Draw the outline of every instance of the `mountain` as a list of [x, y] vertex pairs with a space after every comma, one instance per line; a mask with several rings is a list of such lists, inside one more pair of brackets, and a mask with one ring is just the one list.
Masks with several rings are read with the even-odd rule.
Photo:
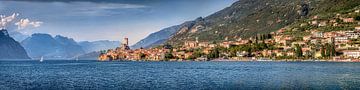
[[85, 53], [85, 52], [80, 45], [71, 38], [66, 37], [58, 35], [53, 38], [62, 46], [60, 50], [64, 50], [59, 52], [62, 52], [61, 56], [62, 55], [67, 58], [72, 58], [72, 57], [81, 55]]
[[[151, 34], [145, 38], [141, 40], [135, 44], [130, 47], [133, 49], [137, 49], [142, 47], [145, 48], [149, 48], [149, 47], [158, 45], [164, 43], [168, 38], [179, 30], [180, 25], [176, 25], [174, 26], [170, 26], [172, 27], [165, 28], [157, 32]], [[158, 43], [155, 43], [156, 42]]]
[[165, 42], [176, 45], [188, 40], [195, 40], [196, 37], [200, 41], [207, 41], [211, 42], [215, 41], [236, 40], [240, 38], [248, 38], [254, 36], [258, 34], [264, 34], [272, 32], [280, 29], [292, 24], [296, 23], [301, 20], [303, 20], [315, 15], [322, 14], [327, 14], [335, 12], [346, 9], [352, 8], [359, 5], [360, 3], [358, 0], [239, 0], [234, 3], [230, 6], [219, 11], [204, 18], [197, 18], [196, 20], [190, 21], [194, 24], [185, 26], [181, 26], [179, 30]]
[[85, 53], [84, 50], [82, 50], [81, 46], [76, 43], [73, 39], [57, 35], [55, 38], [48, 34], [46, 34], [34, 33], [36, 34], [32, 34], [31, 37], [29, 37], [21, 42], [21, 43], [29, 54], [30, 57], [34, 58], [38, 58], [43, 57], [46, 59], [68, 59]]
[[25, 39], [29, 37], [29, 36], [16, 31], [9, 31], [9, 35], [17, 41], [20, 42]]
[[159, 40], [153, 43], [148, 45], [149, 46], [142, 47], [144, 48], [148, 48], [155, 47], [162, 44], [168, 40], [166, 39], [161, 39], [163, 40]]
[[61, 47], [59, 43], [50, 35], [49, 34], [45, 34], [35, 33], [36, 34], [32, 34], [31, 37], [29, 37], [21, 42], [21, 43], [24, 47], [28, 53], [30, 57], [35, 58], [39, 58], [43, 56], [46, 58], [55, 58], [55, 57], [50, 55], [50, 54], [54, 54]]
[[100, 51], [96, 51], [88, 53], [78, 56], [77, 59], [82, 60], [98, 60], [98, 56], [100, 55]]
[[7, 31], [8, 30], [3, 29], [1, 30], [0, 31], [0, 59], [30, 59], [30, 58], [27, 54], [25, 50], [20, 44], [20, 43], [16, 41], [11, 37], [9, 35]]
[[99, 41], [92, 41], [94, 42], [85, 41], [79, 42], [79, 44], [83, 49], [86, 53], [90, 53], [91, 52], [105, 50], [115, 48], [119, 46], [120, 46], [120, 42], [118, 41], [117, 41], [101, 40]]

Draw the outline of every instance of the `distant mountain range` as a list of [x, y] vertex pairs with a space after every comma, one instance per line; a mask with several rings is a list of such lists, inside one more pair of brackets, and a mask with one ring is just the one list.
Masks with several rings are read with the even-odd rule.
[[88, 53], [87, 53], [79, 56], [73, 59], [86, 60], [97, 60], [99, 55], [100, 55], [100, 51], [96, 51]]
[[88, 53], [96, 51], [111, 49], [115, 48], [120, 46], [120, 41], [114, 41], [104, 40], [101, 40], [97, 41], [91, 41], [93, 42], [85, 41], [79, 42], [79, 44], [83, 49], [86, 53]]
[[4, 29], [0, 30], [0, 59], [30, 59], [30, 58], [27, 54], [24, 48], [16, 41], [11, 37], [9, 35], [8, 31]]
[[114, 48], [119, 45], [119, 42], [115, 41], [106, 41], [108, 40], [90, 42], [86, 41], [78, 43], [71, 38], [65, 37], [60, 35], [56, 35], [55, 38], [48, 34], [35, 33], [21, 42], [25, 49], [28, 53], [31, 58], [36, 59], [43, 57], [46, 59], [73, 59], [83, 55], [85, 55], [92, 52]]

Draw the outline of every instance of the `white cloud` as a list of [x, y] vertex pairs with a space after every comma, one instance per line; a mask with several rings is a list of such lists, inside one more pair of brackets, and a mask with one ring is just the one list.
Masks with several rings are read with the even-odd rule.
[[73, 2], [71, 3], [62, 4], [65, 6], [63, 7], [71, 7], [72, 9], [66, 12], [70, 12], [66, 14], [69, 16], [108, 16], [114, 14], [125, 13], [123, 12], [119, 12], [119, 10], [124, 9], [136, 9], [145, 8], [148, 6], [142, 5], [133, 4], [129, 4], [111, 3], [102, 3], [84, 2]]
[[35, 28], [41, 26], [41, 24], [44, 22], [36, 21], [31, 21], [28, 19], [20, 19], [20, 21], [15, 23], [15, 25], [17, 25], [19, 30], [22, 29], [24, 29], [28, 27], [34, 27]]
[[0, 28], [6, 28], [9, 22], [10, 24], [15, 18], [16, 20], [17, 15], [18, 16], [20, 15], [17, 13], [13, 13], [13, 14], [9, 16], [1, 15], [0, 16], [1, 21], [0, 22]]

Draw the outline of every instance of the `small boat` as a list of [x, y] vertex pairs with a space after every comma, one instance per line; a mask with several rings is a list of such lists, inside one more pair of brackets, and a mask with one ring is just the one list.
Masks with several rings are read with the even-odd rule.
[[43, 62], [43, 55], [40, 59], [40, 62]]

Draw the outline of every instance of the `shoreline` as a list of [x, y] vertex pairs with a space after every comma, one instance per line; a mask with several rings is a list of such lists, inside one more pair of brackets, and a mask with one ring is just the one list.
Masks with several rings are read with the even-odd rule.
[[[167, 60], [169, 61], [161, 60], [77, 60], [80, 61], [91, 61], [108, 62], [116, 62], [120, 61], [141, 62], [360, 62], [360, 60], [336, 60], [315, 60], [317, 59], [312, 60], [308, 59], [309, 60], [293, 59], [284, 59], [280, 60], [272, 59], [240, 59], [242, 60], [234, 59], [222, 59], [218, 58], [220, 59], [203, 60]], [[1, 61], [37, 61], [39, 60], [29, 59], [2, 59]], [[48, 61], [75, 61], [75, 59], [73, 60], [68, 60], [70, 59], [64, 60], [57, 60], [53, 59], [55, 60], [45, 60]]]
[[342, 61], [326, 60], [297, 60], [295, 59], [291, 60], [293, 59], [281, 60], [271, 60], [273, 59], [267, 60], [256, 59], [254, 60], [244, 60], [228, 59], [213, 59], [208, 61], [204, 60], [171, 60], [167, 61], [161, 60], [163, 61], [155, 60], [103, 60], [105, 61], [98, 60], [96, 61], [103, 62], [113, 62], [120, 61], [141, 62], [348, 62], [352, 63], [350, 62], [356, 62], [354, 63], [360, 62], [360, 61]]

